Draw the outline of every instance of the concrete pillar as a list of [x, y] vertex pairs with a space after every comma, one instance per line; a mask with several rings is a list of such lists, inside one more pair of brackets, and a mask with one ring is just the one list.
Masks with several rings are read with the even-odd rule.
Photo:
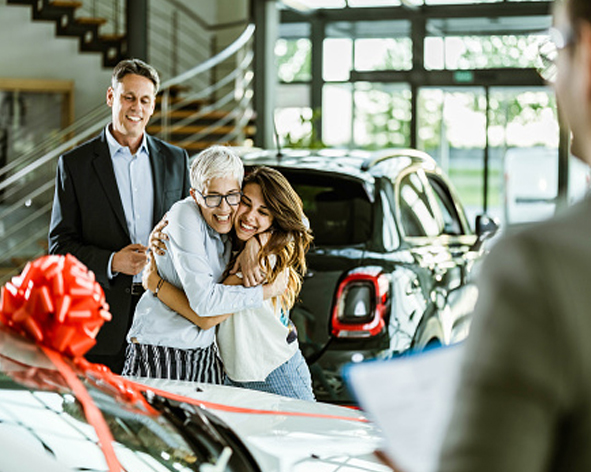
[[255, 146], [271, 149], [275, 149], [274, 128], [275, 94], [276, 94], [277, 78], [274, 48], [278, 36], [279, 20], [279, 14], [275, 0], [253, 0], [253, 19], [256, 25], [255, 38], [254, 79], [254, 104], [256, 115], [256, 127]]

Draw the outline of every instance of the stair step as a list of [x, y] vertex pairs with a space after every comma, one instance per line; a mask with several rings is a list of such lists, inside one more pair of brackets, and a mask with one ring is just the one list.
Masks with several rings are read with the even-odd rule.
[[[179, 93], [187, 92], [191, 90], [191, 87], [187, 85], [176, 84], [169, 87], [168, 88], [169, 93], [171, 97], [177, 97]], [[162, 96], [164, 90], [161, 90], [158, 95], [158, 96]]]
[[99, 40], [103, 41], [104, 42], [119, 42], [123, 41], [126, 37], [125, 35], [121, 34], [106, 34], [102, 35], [99, 35]]
[[[170, 103], [175, 104], [181, 103], [186, 101], [186, 105], [202, 106], [209, 103], [207, 100], [203, 99], [187, 100], [187, 98], [185, 97], [170, 94], [168, 99]], [[156, 103], [158, 107], [163, 101], [163, 96], [159, 93], [156, 98]]]
[[[169, 132], [173, 135], [190, 135], [202, 132], [211, 127], [207, 125], [187, 125], [189, 126], [176, 127], [172, 126]], [[212, 135], [217, 134], [227, 134], [235, 130], [236, 126], [219, 126], [209, 130], [208, 134]], [[147, 127], [148, 133], [153, 134], [161, 133], [164, 129], [164, 127], [160, 125], [151, 125]], [[245, 134], [252, 135], [255, 133], [255, 126], [247, 126], [242, 129]]]
[[82, 7], [83, 3], [78, 1], [60, 0], [54, 0], [49, 2], [49, 6], [51, 7], [76, 9]]
[[239, 143], [234, 141], [230, 142], [218, 142], [202, 140], [198, 140], [200, 141], [195, 141], [187, 143], [177, 142], [171, 141], [170, 143], [177, 146], [185, 149], [188, 151], [199, 151], [207, 148], [213, 145], [217, 144], [231, 146], [243, 146], [243, 143]]
[[[169, 97], [169, 113], [173, 113], [181, 111], [187, 111], [191, 113], [195, 113], [201, 110], [210, 103], [206, 100], [188, 100], [182, 97]], [[162, 99], [159, 95], [156, 100], [156, 112], [160, 112], [162, 109]]]
[[84, 25], [96, 25], [100, 26], [106, 24], [108, 19], [96, 17], [76, 17], [75, 19], [77, 23]]
[[[213, 110], [199, 115], [195, 119], [202, 120], [218, 120], [226, 117], [230, 114], [235, 115], [235, 113], [226, 111], [217, 110]], [[178, 110], [169, 112], [168, 116], [171, 118], [179, 118], [177, 119], [187, 118], [191, 117], [196, 114], [195, 111], [187, 110]], [[154, 114], [154, 119], [158, 119], [162, 116], [160, 113]], [[238, 115], [235, 116], [238, 117]]]

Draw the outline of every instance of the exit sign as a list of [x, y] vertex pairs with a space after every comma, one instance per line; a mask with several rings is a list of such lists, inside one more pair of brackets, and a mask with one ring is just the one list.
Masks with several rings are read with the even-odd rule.
[[472, 71], [455, 71], [453, 76], [456, 83], [473, 83], [474, 79], [474, 75]]

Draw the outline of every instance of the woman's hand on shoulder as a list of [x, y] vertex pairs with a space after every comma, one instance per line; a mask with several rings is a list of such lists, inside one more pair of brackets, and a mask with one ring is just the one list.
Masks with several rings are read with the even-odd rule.
[[275, 298], [282, 295], [287, 289], [289, 278], [289, 269], [285, 269], [279, 273], [274, 281], [270, 283], [263, 285], [263, 299]]
[[142, 284], [145, 290], [148, 290], [153, 293], [156, 289], [157, 285], [161, 278], [158, 272], [154, 257], [153, 253], [149, 258], [148, 262], [145, 267], [142, 274]]
[[242, 273], [242, 284], [246, 287], [252, 287], [260, 284], [264, 281], [265, 273], [259, 265], [258, 255], [262, 246], [256, 238], [252, 236], [246, 243], [244, 248], [238, 256], [235, 263], [230, 272], [230, 274]]
[[151, 251], [155, 254], [160, 255], [164, 255], [167, 249], [165, 243], [166, 240], [168, 240], [168, 236], [161, 231], [168, 225], [167, 215], [164, 216], [153, 229], [149, 236], [149, 247]]

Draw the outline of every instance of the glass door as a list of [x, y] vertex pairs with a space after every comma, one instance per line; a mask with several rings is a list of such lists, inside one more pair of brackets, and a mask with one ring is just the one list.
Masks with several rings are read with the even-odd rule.
[[[484, 212], [499, 219], [508, 226], [547, 218], [553, 214], [558, 200], [558, 155], [559, 131], [554, 94], [549, 87], [458, 87], [420, 88], [418, 99], [418, 147], [430, 153], [450, 176], [465, 205], [470, 221], [474, 221], [475, 215]], [[572, 200], [579, 198], [587, 186], [589, 180], [585, 171], [573, 163], [570, 175]]]

